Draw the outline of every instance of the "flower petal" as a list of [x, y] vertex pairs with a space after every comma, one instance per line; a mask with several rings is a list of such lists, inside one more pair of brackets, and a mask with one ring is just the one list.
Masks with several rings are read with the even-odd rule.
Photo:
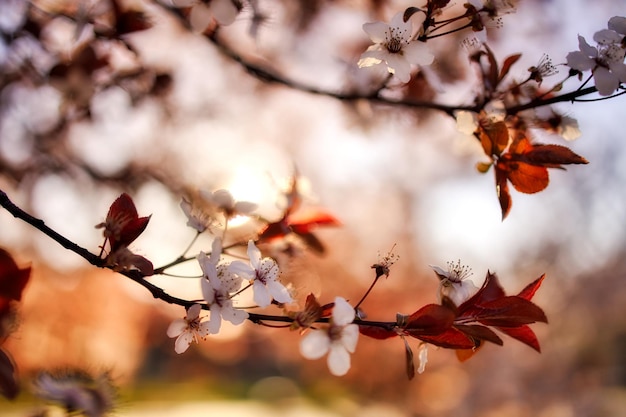
[[185, 331], [187, 332], [184, 332], [176, 339], [175, 344], [175, 349], [176, 353], [181, 354], [185, 352], [189, 347], [191, 343], [194, 339], [193, 335], [191, 332]]
[[588, 56], [593, 58], [597, 57], [598, 53], [598, 52], [597, 48], [593, 47], [592, 47], [586, 42], [585, 38], [579, 35], [578, 37], [579, 43], [579, 48], [581, 52]]
[[351, 353], [354, 353], [358, 341], [359, 331], [358, 325], [354, 324], [349, 324], [343, 328], [341, 335], [341, 342], [346, 350]]
[[623, 35], [626, 35], [626, 17], [619, 16], [615, 16], [611, 18], [610, 18], [608, 22], [608, 28], [617, 32]]
[[256, 246], [253, 240], [249, 240], [248, 245], [247, 253], [250, 261], [250, 263], [254, 269], [259, 270], [259, 266], [261, 259], [261, 252]]
[[267, 287], [271, 295], [277, 302], [282, 303], [291, 303], [293, 300], [289, 292], [286, 287], [279, 282], [274, 280], [267, 281]]
[[194, 304], [187, 310], [187, 314], [186, 317], [187, 321], [191, 321], [197, 319], [203, 307], [199, 304]]
[[606, 29], [602, 29], [594, 34], [593, 39], [598, 43], [604, 45], [608, 45], [616, 43], [620, 43], [622, 39], [622, 36], [612, 30]]
[[576, 51], [568, 53], [566, 57], [567, 65], [572, 68], [579, 71], [584, 71], [592, 69], [596, 66], [596, 62], [581, 51]]
[[611, 73], [608, 68], [603, 67], [599, 66], [593, 71], [594, 77], [595, 85], [600, 95], [606, 96], [610, 95], [618, 88], [619, 84], [619, 80], [615, 74]]
[[190, 25], [195, 32], [203, 32], [208, 27], [211, 22], [213, 15], [208, 7], [202, 3], [196, 3], [191, 9], [189, 16], [189, 21]]
[[232, 273], [246, 278], [251, 279], [255, 277], [255, 270], [249, 265], [241, 261], [236, 260], [232, 262], [228, 265], [228, 270]]
[[320, 358], [326, 354], [330, 347], [330, 340], [327, 333], [321, 330], [312, 330], [301, 339], [300, 344], [300, 351], [303, 357], [307, 359], [316, 359]]
[[418, 357], [419, 362], [418, 373], [422, 374], [425, 370], [426, 365], [428, 361], [427, 353], [428, 353], [427, 347], [429, 346], [425, 343], [421, 343], [419, 348]]
[[211, 313], [208, 328], [209, 326], [209, 334], [218, 334], [221, 327], [222, 316], [221, 316], [222, 310], [220, 306], [216, 304], [212, 304], [210, 308]]
[[215, 289], [209, 281], [208, 279], [204, 278], [202, 278], [200, 284], [201, 282], [201, 288], [204, 300], [205, 300], [208, 305], [212, 305], [215, 301]]
[[394, 74], [401, 82], [406, 83], [410, 81], [411, 75], [411, 70], [410, 65], [405, 58], [398, 54], [386, 54], [385, 61], [387, 62], [388, 68], [390, 68]]
[[389, 27], [389, 25], [383, 22], [377, 21], [379, 22], [375, 22], [367, 23], [363, 24], [363, 29], [374, 43], [381, 43], [385, 41]]
[[253, 290], [254, 294], [253, 299], [256, 304], [260, 307], [266, 307], [270, 305], [272, 300], [269, 290], [264, 284], [257, 280], [254, 280], [253, 285]]
[[340, 297], [336, 297], [334, 306], [332, 312], [333, 324], [339, 326], [344, 326], [352, 323], [355, 317], [355, 313], [354, 309], [344, 298]]
[[336, 376], [342, 376], [346, 374], [350, 368], [351, 364], [350, 354], [348, 352], [342, 345], [338, 344], [333, 344], [330, 349], [327, 361], [328, 366], [331, 373]]
[[434, 60], [434, 55], [430, 51], [427, 45], [423, 42], [415, 41], [411, 41], [408, 45], [404, 46], [403, 50], [403, 54], [406, 60], [410, 63], [418, 65], [430, 65]]
[[167, 330], [167, 336], [171, 338], [176, 337], [180, 335], [187, 329], [188, 325], [187, 321], [181, 318], [174, 320], [169, 326]]
[[222, 308], [221, 313], [224, 320], [228, 321], [234, 325], [238, 325], [243, 323], [250, 315], [244, 310], [236, 309], [231, 306], [230, 308]]

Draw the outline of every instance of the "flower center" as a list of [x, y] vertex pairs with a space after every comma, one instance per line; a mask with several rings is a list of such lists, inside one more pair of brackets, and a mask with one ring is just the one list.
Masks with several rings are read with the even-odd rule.
[[387, 33], [386, 40], [384, 45], [389, 53], [395, 54], [401, 52], [403, 47], [403, 39], [402, 35], [398, 29], [399, 28], [390, 27]]

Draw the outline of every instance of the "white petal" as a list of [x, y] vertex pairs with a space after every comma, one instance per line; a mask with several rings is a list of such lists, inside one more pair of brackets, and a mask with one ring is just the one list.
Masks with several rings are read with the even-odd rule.
[[286, 287], [279, 282], [274, 280], [266, 282], [269, 292], [274, 299], [275, 300], [280, 303], [291, 303], [293, 300], [289, 292]]
[[238, 10], [235, 6], [231, 0], [213, 0], [210, 4], [211, 10], [214, 14], [218, 22], [223, 25], [227, 25], [232, 24], [238, 14]]
[[193, 334], [190, 332], [184, 332], [176, 339], [175, 344], [175, 349], [176, 353], [181, 354], [185, 352], [188, 348], [193, 340]]
[[406, 83], [410, 81], [411, 75], [411, 71], [410, 64], [401, 55], [397, 54], [388, 54], [385, 58], [389, 68], [392, 69], [394, 74], [401, 82]]
[[391, 28], [395, 28], [396, 31], [402, 34], [402, 40], [406, 40], [410, 39], [412, 30], [412, 26], [410, 21], [404, 23], [404, 12], [397, 12], [392, 18], [389, 25]]
[[249, 314], [242, 310], [236, 309], [231, 306], [230, 308], [222, 308], [221, 313], [223, 319], [235, 325], [238, 325], [244, 322], [248, 318]]
[[253, 299], [256, 304], [260, 307], [266, 307], [271, 304], [272, 298], [268, 289], [264, 284], [257, 280], [253, 281], [253, 293], [254, 291]]
[[215, 299], [215, 290], [207, 278], [202, 278], [201, 281], [201, 288], [204, 300], [205, 300], [208, 305], [212, 305], [214, 303]]
[[332, 311], [332, 316], [333, 324], [339, 326], [344, 326], [348, 324], [352, 323], [355, 317], [355, 313], [354, 309], [344, 298], [340, 297], [335, 297], [335, 304]]
[[354, 353], [358, 341], [359, 331], [358, 325], [354, 324], [351, 324], [344, 327], [341, 334], [341, 342], [346, 350], [351, 353]]
[[594, 71], [594, 77], [595, 85], [598, 90], [599, 94], [605, 96], [611, 95], [618, 87], [619, 83], [617, 76], [612, 73], [606, 68], [598, 66]]
[[362, 55], [357, 64], [359, 68], [370, 67], [376, 65], [381, 64], [383, 61], [377, 58], [372, 57], [368, 57], [364, 55]]
[[262, 259], [259, 263], [257, 270], [262, 272], [264, 279], [268, 281], [277, 279], [279, 271], [278, 264], [271, 258], [267, 257]]
[[200, 323], [199, 328], [197, 332], [198, 336], [203, 338], [211, 334], [210, 323], [209, 321], [205, 321]]
[[222, 284], [222, 287], [226, 292], [231, 293], [238, 291], [241, 287], [242, 283], [242, 278], [229, 270], [229, 264], [221, 264], [217, 266], [218, 276]]
[[596, 66], [596, 62], [583, 53], [579, 51], [569, 52], [566, 58], [568, 66], [576, 70], [583, 71], [590, 70]]
[[213, 242], [212, 243], [212, 248], [210, 258], [211, 263], [216, 264], [218, 263], [222, 252], [222, 242], [220, 238], [215, 238]]
[[255, 277], [255, 270], [249, 265], [241, 261], [232, 261], [228, 266], [228, 270], [232, 273], [250, 279]]
[[593, 37], [594, 41], [600, 44], [607, 45], [615, 43], [620, 43], [622, 39], [622, 36], [612, 30], [607, 29], [603, 29], [595, 33]]
[[210, 334], [218, 334], [221, 327], [221, 323], [222, 319], [221, 314], [221, 307], [216, 304], [212, 304], [210, 308], [211, 316], [210, 314], [209, 326], [208, 324]]
[[626, 82], [626, 66], [625, 64], [620, 62], [620, 63], [613, 64], [609, 65], [611, 72], [622, 82]]
[[597, 57], [598, 51], [595, 47], [591, 47], [586, 41], [585, 38], [579, 35], [578, 37], [579, 41], [579, 48], [581, 52], [590, 57]]
[[186, 319], [189, 321], [197, 319], [203, 307], [199, 304], [195, 304], [190, 307], [187, 311]]
[[249, 240], [248, 245], [247, 253], [251, 264], [254, 269], [258, 270], [261, 259], [261, 252], [256, 246], [253, 240]]
[[371, 40], [375, 43], [381, 43], [385, 41], [387, 32], [389, 29], [389, 25], [383, 22], [372, 22], [363, 24], [363, 29], [369, 36]]
[[611, 18], [610, 18], [608, 22], [608, 28], [617, 32], [623, 35], [626, 35], [626, 17], [620, 16], [615, 16]]
[[174, 320], [169, 326], [167, 330], [167, 335], [171, 338], [176, 337], [180, 335], [187, 329], [188, 325], [187, 321], [181, 318]]
[[351, 364], [350, 355], [346, 349], [339, 344], [333, 344], [330, 349], [327, 361], [328, 366], [331, 373], [336, 376], [342, 376], [346, 374], [350, 368]]
[[406, 60], [410, 63], [418, 65], [431, 65], [434, 59], [434, 55], [430, 51], [428, 47], [425, 43], [417, 41], [411, 42], [403, 48], [403, 54]]
[[303, 357], [307, 359], [317, 359], [322, 357], [328, 352], [331, 343], [327, 333], [321, 330], [312, 330], [301, 339], [300, 344], [300, 351]]
[[[460, 123], [460, 119], [463, 118], [463, 119], [471, 117], [476, 119], [476, 125], [472, 131], [468, 134], [473, 134], [477, 125], [477, 118], [475, 113], [471, 112], [463, 111], [459, 111], [457, 114], [457, 128], [464, 133], [466, 133], [461, 130], [458, 125]], [[433, 266], [429, 266], [432, 268], [440, 280], [446, 280], [450, 278], [450, 273], [437, 266]], [[465, 113], [469, 113], [470, 116], [466, 116]]]

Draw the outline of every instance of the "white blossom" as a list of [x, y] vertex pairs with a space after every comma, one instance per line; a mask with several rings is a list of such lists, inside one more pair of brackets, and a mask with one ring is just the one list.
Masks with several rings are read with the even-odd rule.
[[382, 22], [365, 23], [362, 28], [370, 37], [374, 43], [362, 54], [357, 66], [362, 68], [385, 63], [389, 72], [393, 74], [404, 83], [410, 80], [411, 64], [422, 65], [430, 65], [434, 58], [425, 43], [414, 39], [411, 20], [404, 22], [402, 12], [395, 15], [389, 24]]
[[203, 322], [199, 315], [201, 311], [202, 307], [200, 304], [194, 304], [188, 309], [185, 317], [174, 320], [168, 328], [167, 335], [172, 338], [176, 337], [175, 346], [176, 353], [180, 354], [186, 352], [192, 341], [197, 343], [199, 338], [205, 338], [209, 333], [208, 322]]
[[200, 0], [173, 0], [173, 4], [177, 7], [191, 7], [189, 18], [190, 24], [193, 29], [198, 32], [204, 32], [214, 18], [220, 25], [229, 25], [233, 23], [239, 11], [232, 0], [212, 0], [208, 2]]
[[275, 260], [268, 257], [262, 258], [261, 252], [251, 239], [248, 243], [248, 248], [247, 252], [249, 259], [249, 264], [239, 261], [235, 261], [230, 264], [229, 271], [241, 277], [249, 279], [252, 283], [254, 294], [254, 302], [260, 307], [265, 307], [271, 304], [273, 299], [280, 303], [289, 303], [293, 301], [292, 297], [286, 287], [278, 281], [279, 267]]
[[567, 56], [567, 65], [574, 69], [582, 72], [591, 70], [599, 94], [606, 96], [617, 90], [622, 82], [626, 82], [626, 66], [624, 62], [626, 51], [624, 40], [626, 33], [626, 17], [615, 16], [609, 20], [608, 28], [595, 33], [594, 37], [597, 47], [589, 45], [584, 37], [578, 35], [579, 43], [579, 51], [570, 52]]
[[230, 294], [235, 292], [240, 288], [242, 279], [229, 272], [229, 264], [225, 263], [220, 263], [221, 247], [221, 242], [219, 238], [214, 240], [210, 257], [203, 252], [198, 255], [198, 260], [203, 271], [203, 277], [201, 281], [201, 288], [203, 297], [209, 306], [210, 313], [210, 319], [208, 323], [208, 329], [210, 334], [218, 334], [221, 327], [222, 319], [230, 322], [235, 325], [243, 323], [248, 317], [248, 313], [234, 307]]
[[448, 262], [448, 270], [446, 271], [436, 266], [430, 266], [434, 271], [440, 280], [439, 293], [440, 297], [445, 296], [452, 300], [457, 306], [460, 305], [472, 296], [478, 289], [471, 280], [466, 279], [471, 275], [471, 270], [457, 261], [457, 263]]
[[300, 351], [303, 356], [308, 359], [319, 359], [328, 353], [327, 362], [330, 371], [333, 375], [340, 376], [345, 375], [351, 366], [350, 353], [354, 353], [357, 344], [359, 332], [358, 325], [354, 324], [355, 312], [353, 307], [342, 297], [336, 297], [331, 319], [330, 324], [327, 328], [318, 330], [312, 330], [302, 338], [300, 345]]

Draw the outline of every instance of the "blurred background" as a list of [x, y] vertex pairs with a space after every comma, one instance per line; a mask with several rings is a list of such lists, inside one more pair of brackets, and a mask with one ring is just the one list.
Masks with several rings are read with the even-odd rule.
[[[215, 43], [185, 26], [185, 10], [138, 0], [119, 2], [123, 10], [143, 11], [142, 19], [128, 13], [111, 27], [109, 1], [0, 0], [0, 187], [18, 205], [81, 246], [97, 253], [103, 235], [93, 227], [104, 220], [111, 202], [123, 191], [132, 195], [140, 215], [153, 214], [147, 229], [131, 247], [159, 267], [177, 258], [195, 236], [178, 204], [186, 190], [227, 188], [237, 200], [258, 203], [257, 213], [268, 219], [279, 219], [287, 185], [297, 166], [305, 207], [322, 207], [341, 220], [343, 227], [315, 231], [327, 250], [322, 255], [307, 250], [281, 262], [284, 277], [303, 297], [312, 291], [325, 303], [339, 295], [356, 302], [375, 278], [371, 267], [393, 247], [399, 259], [363, 306], [370, 319], [393, 321], [397, 312], [408, 314], [436, 299], [438, 280], [429, 266], [459, 260], [473, 269], [472, 279], [479, 287], [488, 270], [496, 273], [511, 295], [545, 272], [548, 276], [534, 301], [545, 310], [550, 323], [534, 325], [542, 347], [541, 355], [506, 336], [504, 347], [488, 345], [469, 361], [460, 364], [452, 351], [431, 348], [426, 372], [407, 382], [403, 347], [400, 340], [379, 341], [361, 336], [348, 376], [330, 376], [324, 360], [307, 361], [298, 354], [298, 333], [246, 324], [228, 328], [178, 356], [166, 331], [170, 321], [183, 315], [182, 309], [153, 299], [145, 289], [120, 275], [94, 267], [4, 211], [0, 211], [0, 243], [22, 266], [31, 265], [34, 273], [23, 297], [17, 327], [3, 345], [14, 357], [25, 387], [38, 370], [77, 367], [96, 373], [108, 371], [120, 391], [116, 415], [341, 416], [495, 416], [528, 417], [619, 416], [626, 408], [626, 153], [623, 143], [624, 98], [555, 106], [577, 120], [583, 136], [572, 142], [537, 131], [537, 141], [566, 145], [591, 163], [550, 172], [550, 187], [534, 196], [513, 192], [512, 214], [502, 222], [492, 172], [480, 175], [474, 165], [485, 159], [478, 142], [456, 130], [454, 119], [442, 113], [311, 94], [294, 87], [295, 82], [332, 92], [372, 92], [385, 74], [355, 67], [360, 55], [371, 42], [361, 28], [364, 22], [390, 19], [398, 10], [423, 5], [405, 1], [258, 0], [246, 5], [233, 24], [219, 29], [219, 41], [248, 61], [294, 82], [289, 86], [267, 83], [222, 51]], [[488, 30], [489, 44], [499, 61], [516, 52], [523, 55], [509, 75], [521, 81], [546, 53], [561, 72], [543, 81], [550, 86], [566, 76], [565, 55], [578, 49], [577, 34], [590, 39], [611, 17], [626, 12], [624, 0], [520, 0], [515, 13], [503, 16], [503, 28]], [[428, 42], [437, 58], [404, 89], [390, 86], [389, 97], [470, 105], [479, 85], [460, 43], [468, 31]], [[0, 415], [29, 416], [42, 402], [25, 393], [14, 402], [0, 398]], [[197, 281], [158, 276], [149, 280], [175, 294], [199, 298]], [[464, 9], [460, 1], [445, 11], [452, 15]], [[208, 242], [200, 240], [193, 250], [211, 250]], [[579, 85], [570, 79], [563, 91], [574, 91]]]

